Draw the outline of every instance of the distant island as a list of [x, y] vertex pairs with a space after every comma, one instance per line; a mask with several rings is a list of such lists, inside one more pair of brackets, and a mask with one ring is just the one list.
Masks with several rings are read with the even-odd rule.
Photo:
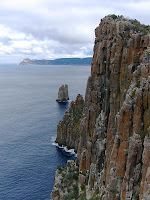
[[63, 58], [51, 60], [34, 60], [28, 59], [28, 58], [23, 60], [23, 61], [18, 64], [21, 65], [91, 65], [92, 59], [92, 57], [87, 57], [85, 58]]

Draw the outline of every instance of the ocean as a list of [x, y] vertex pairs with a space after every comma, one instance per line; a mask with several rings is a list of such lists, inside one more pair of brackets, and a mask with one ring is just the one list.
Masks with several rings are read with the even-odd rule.
[[[49, 200], [54, 183], [55, 172], [58, 166], [64, 166], [68, 159], [75, 159], [75, 155], [68, 153], [54, 145], [53, 142], [57, 132], [57, 123], [61, 120], [71, 101], [75, 99], [78, 93], [85, 95], [85, 92], [87, 80], [90, 73], [90, 66], [56, 66], [51, 65], [47, 66], [21, 66], [12, 64], [6, 65], [1, 64], [0, 67], [0, 200]], [[69, 95], [70, 99], [69, 103], [61, 104], [56, 101], [58, 90], [62, 84], [68, 84], [69, 90]]]

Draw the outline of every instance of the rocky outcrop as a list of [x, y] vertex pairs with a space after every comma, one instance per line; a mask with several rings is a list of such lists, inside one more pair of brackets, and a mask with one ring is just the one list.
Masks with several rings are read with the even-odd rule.
[[70, 149], [74, 148], [77, 153], [77, 151], [79, 140], [79, 127], [81, 120], [84, 107], [84, 101], [82, 95], [79, 94], [76, 99], [75, 102], [73, 100], [70, 104], [69, 108], [66, 112], [64, 116], [62, 121], [60, 121], [57, 127], [57, 134], [56, 143], [57, 143], [61, 146], [66, 146]]
[[[137, 20], [129, 20], [119, 16], [111, 15], [102, 19], [100, 24], [95, 31], [96, 39], [95, 37], [94, 53], [91, 68], [91, 75], [88, 80], [87, 85], [84, 107], [81, 115], [80, 122], [76, 128], [77, 140], [77, 159], [76, 163], [79, 167], [79, 175], [78, 182], [79, 196], [75, 199], [81, 199], [80, 196], [84, 194], [84, 199], [119, 200], [146, 200], [150, 199], [150, 26], [141, 25]], [[66, 129], [61, 132], [62, 138], [66, 133], [68, 126], [64, 117], [61, 123], [66, 124]], [[69, 119], [73, 124], [76, 120], [73, 116]], [[67, 140], [59, 140], [60, 145], [62, 141], [67, 145]], [[71, 142], [73, 137], [69, 134], [70, 138]], [[68, 133], [72, 133], [72, 128]], [[81, 193], [81, 185], [83, 190]], [[59, 130], [58, 135], [59, 138]]]
[[58, 99], [55, 101], [61, 102], [65, 102], [69, 100], [68, 89], [68, 85], [66, 84], [64, 85], [62, 85], [59, 89], [58, 95]]
[[32, 65], [33, 64], [32, 61], [33, 60], [31, 60], [27, 58], [25, 59], [18, 64], [21, 65]]
[[55, 185], [52, 192], [52, 199], [60, 200], [67, 199], [65, 200], [73, 199], [77, 198], [79, 196], [78, 187], [78, 180], [79, 172], [78, 167], [74, 161], [68, 161], [67, 164], [67, 166], [63, 167], [62, 168], [58, 167], [55, 175]]

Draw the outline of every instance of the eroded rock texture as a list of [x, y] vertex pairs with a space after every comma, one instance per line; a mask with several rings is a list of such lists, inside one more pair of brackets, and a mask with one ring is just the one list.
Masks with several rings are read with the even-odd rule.
[[65, 102], [69, 100], [68, 89], [68, 85], [66, 84], [64, 85], [62, 85], [59, 89], [58, 95], [58, 99], [55, 101], [61, 102]]
[[56, 142], [61, 146], [66, 146], [70, 149], [74, 148], [76, 151], [77, 153], [77, 149], [79, 141], [79, 134], [80, 130], [79, 129], [80, 121], [82, 116], [84, 105], [84, 101], [82, 95], [79, 94], [76, 99], [75, 102], [73, 100], [70, 104], [69, 108], [66, 112], [64, 116], [62, 121], [60, 121], [57, 127], [57, 135]]
[[[69, 109], [58, 126], [57, 140], [61, 143], [76, 148], [78, 157], [76, 162], [79, 167], [79, 178], [78, 180], [79, 194], [86, 199], [117, 200], [131, 200], [135, 199], [146, 200], [150, 200], [150, 38], [149, 27], [140, 24], [135, 20], [127, 20], [122, 17], [108, 16], [103, 19], [95, 31], [96, 39], [95, 37], [94, 53], [91, 68], [91, 75], [88, 80], [85, 98], [79, 120], [75, 127], [76, 119], [73, 114], [68, 114], [75, 105], [71, 104]], [[81, 186], [84, 185], [84, 191], [81, 190]], [[75, 199], [81, 199], [79, 196]], [[73, 125], [71, 128], [70, 123]]]

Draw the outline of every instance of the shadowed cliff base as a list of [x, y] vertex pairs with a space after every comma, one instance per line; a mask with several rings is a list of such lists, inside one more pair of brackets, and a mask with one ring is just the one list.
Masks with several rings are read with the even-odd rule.
[[64, 168], [57, 170], [52, 196], [53, 200], [77, 199], [124, 200], [146, 200], [150, 199], [150, 27], [142, 24], [136, 20], [127, 19], [122, 16], [110, 15], [102, 19], [100, 24], [95, 30], [95, 38], [94, 53], [91, 68], [91, 75], [88, 79], [85, 100], [79, 95], [75, 102], [71, 103], [69, 109], [65, 114], [62, 121], [58, 124], [56, 141], [61, 145], [69, 146], [67, 148], [74, 148], [77, 152], [77, 161], [73, 161]]

